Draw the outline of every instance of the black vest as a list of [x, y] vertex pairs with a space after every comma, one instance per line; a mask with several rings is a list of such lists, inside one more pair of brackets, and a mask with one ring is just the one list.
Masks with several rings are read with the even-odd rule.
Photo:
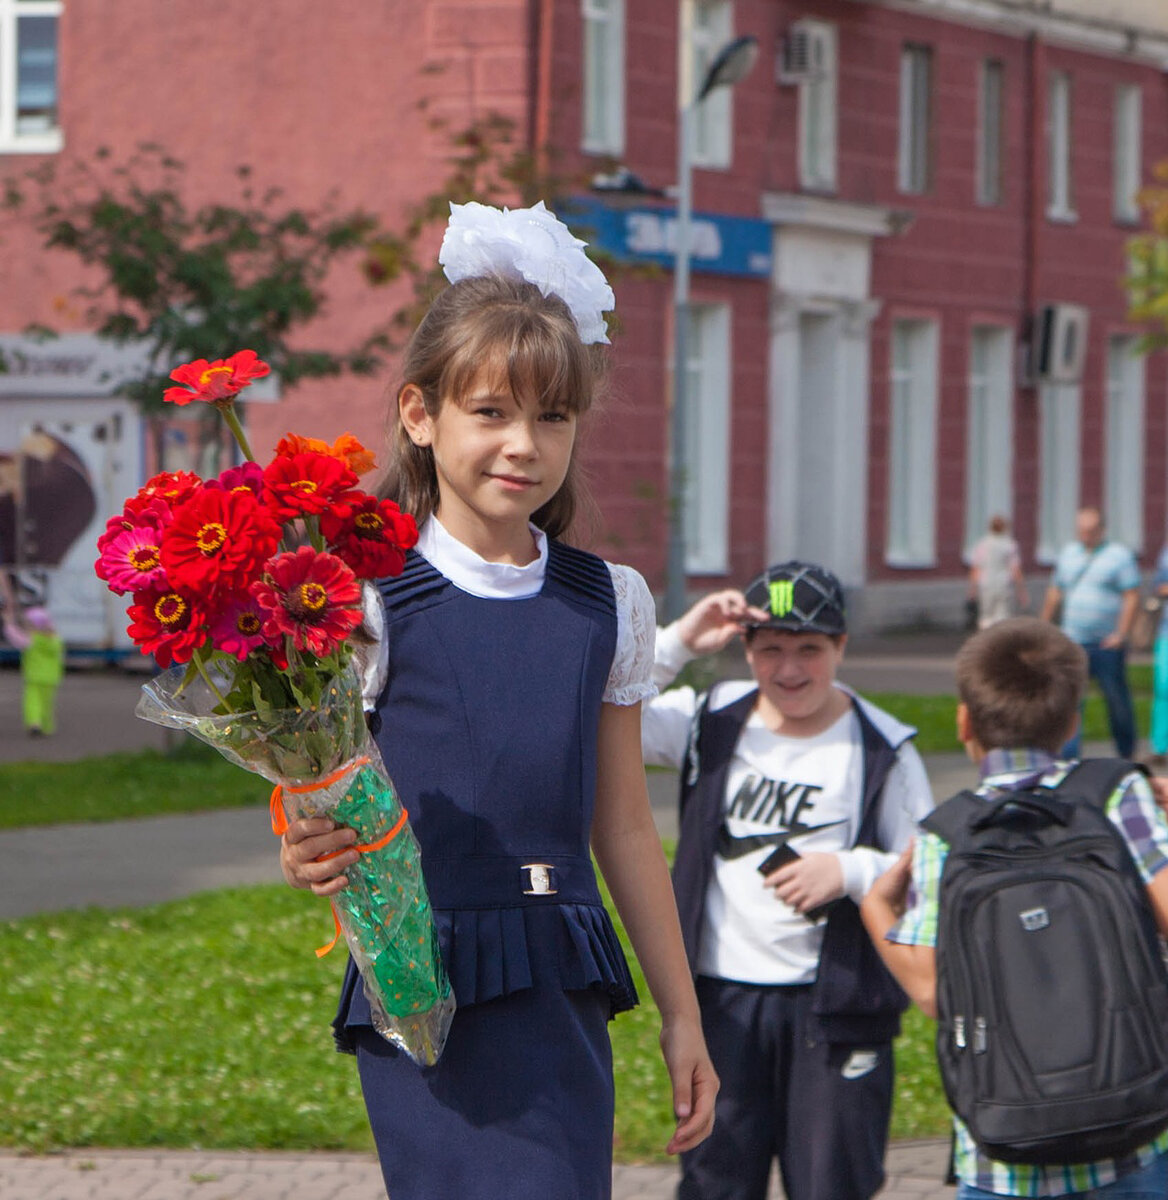
[[[700, 706], [681, 776], [679, 841], [673, 871], [673, 880], [690, 969], [696, 971], [705, 900], [722, 820], [728, 768], [742, 730], [757, 700], [757, 691], [753, 691], [717, 711]], [[827, 919], [812, 1005], [813, 1020], [821, 1041], [851, 1044], [872, 1044], [892, 1039], [900, 1030], [900, 1015], [908, 1005], [907, 997], [885, 967], [863, 926], [857, 905], [846, 896], [833, 905]], [[861, 815], [855, 844], [880, 847], [877, 828], [879, 803], [897, 752], [853, 701], [860, 724], [863, 759], [863, 787]]]

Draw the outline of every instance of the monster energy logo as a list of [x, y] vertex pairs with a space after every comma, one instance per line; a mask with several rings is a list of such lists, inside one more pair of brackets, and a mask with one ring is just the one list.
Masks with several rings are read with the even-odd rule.
[[782, 617], [789, 613], [794, 607], [794, 582], [790, 580], [777, 580], [769, 582], [770, 609], [773, 615], [777, 617]]

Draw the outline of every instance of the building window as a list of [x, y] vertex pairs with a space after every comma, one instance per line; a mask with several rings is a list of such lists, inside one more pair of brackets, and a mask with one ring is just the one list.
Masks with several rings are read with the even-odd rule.
[[930, 184], [932, 52], [929, 47], [909, 44], [903, 48], [901, 58], [899, 143], [898, 148], [898, 187], [903, 192], [917, 194], [926, 192]]
[[[732, 161], [732, 87], [718, 87], [696, 106], [693, 125], [693, 161], [695, 165], [710, 168], [727, 168]], [[716, 56], [733, 38], [733, 5], [727, 0], [697, 1], [693, 6], [691, 45], [693, 53], [690, 100], [696, 94]]]
[[1011, 516], [1013, 507], [1012, 486], [1013, 454], [1013, 380], [1012, 373], [1013, 341], [1011, 332], [1001, 326], [974, 327], [971, 335], [968, 386], [965, 539], [965, 555], [985, 532], [990, 518], [995, 515]]
[[837, 180], [837, 99], [838, 77], [837, 35], [834, 25], [806, 20], [799, 22], [799, 35], [806, 39], [809, 72], [799, 85], [798, 106], [798, 160], [799, 182], [803, 188], [828, 191], [834, 190]]
[[583, 98], [583, 122], [582, 149], [591, 153], [618, 155], [624, 152], [625, 85], [624, 78], [624, 0], [582, 0], [581, 8], [584, 27]]
[[686, 425], [685, 517], [686, 571], [691, 574], [720, 574], [728, 571], [729, 512], [730, 346], [730, 308], [728, 304], [691, 305], [689, 326]]
[[1144, 482], [1144, 465], [1145, 359], [1138, 351], [1139, 338], [1130, 336], [1116, 336], [1108, 339], [1106, 397], [1105, 513], [1109, 534], [1138, 554], [1142, 550], [1144, 539], [1143, 512]]
[[1037, 556], [1041, 562], [1052, 563], [1063, 545], [1075, 536], [1075, 516], [1079, 500], [1081, 385], [1076, 383], [1043, 383], [1039, 389], [1040, 436], [1039, 461], [1039, 530]]
[[1113, 208], [1115, 220], [1127, 224], [1138, 223], [1140, 213], [1138, 199], [1142, 173], [1142, 92], [1138, 85], [1122, 85], [1116, 89], [1115, 98], [1113, 147]]
[[1073, 205], [1071, 158], [1072, 114], [1072, 88], [1070, 74], [1055, 70], [1050, 77], [1048, 91], [1048, 217], [1057, 220], [1074, 220], [1076, 216]]
[[0, 152], [44, 153], [60, 149], [62, 142], [58, 113], [58, 26], [61, 7], [59, 0], [0, 0]]
[[892, 349], [887, 563], [894, 566], [923, 567], [935, 564], [937, 357], [938, 331], [934, 321], [906, 320], [892, 323]]
[[1002, 169], [1004, 94], [1004, 65], [998, 60], [985, 60], [981, 65], [980, 76], [976, 175], [977, 201], [980, 205], [989, 206], [1001, 204], [1003, 199]]

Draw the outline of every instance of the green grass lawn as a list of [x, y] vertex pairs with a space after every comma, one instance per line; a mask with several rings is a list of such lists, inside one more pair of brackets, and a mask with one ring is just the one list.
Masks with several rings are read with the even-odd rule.
[[[325, 1149], [370, 1149], [372, 1145], [352, 1059], [335, 1053], [328, 1024], [334, 1010], [344, 955], [318, 961], [312, 951], [332, 929], [325, 903], [280, 885], [223, 890], [143, 909], [54, 914], [0, 924], [0, 958], [5, 972], [5, 1002], [0, 1008], [0, 1043], [6, 1048], [0, 1078], [0, 1144], [39, 1152], [70, 1146]], [[657, 1046], [658, 1017], [635, 965], [642, 1006], [618, 1018], [611, 1027], [617, 1085], [617, 1157], [625, 1162], [660, 1160], [672, 1126], [668, 1081]], [[911, 1018], [898, 1048], [898, 1094], [893, 1125], [894, 1137], [921, 1137], [945, 1132], [947, 1114], [935, 1071], [929, 1022]]]
[[267, 803], [271, 787], [263, 780], [226, 761], [215, 750], [187, 737], [170, 754], [157, 751], [126, 752], [62, 763], [31, 761], [0, 764], [0, 829], [78, 821], [101, 821]]

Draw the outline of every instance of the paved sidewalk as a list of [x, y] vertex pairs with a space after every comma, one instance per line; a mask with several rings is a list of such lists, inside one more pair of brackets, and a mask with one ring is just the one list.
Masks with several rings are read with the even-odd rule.
[[[74, 1150], [58, 1155], [38, 1157], [0, 1153], [0, 1195], [5, 1200], [386, 1200], [376, 1160], [366, 1155], [314, 1154]], [[888, 1151], [888, 1184], [879, 1194], [881, 1200], [951, 1200], [955, 1190], [939, 1182], [947, 1160], [947, 1141], [898, 1143]], [[614, 1167], [612, 1200], [672, 1200], [678, 1171], [673, 1166], [626, 1166]], [[776, 1184], [771, 1193], [776, 1200], [782, 1195]]]

